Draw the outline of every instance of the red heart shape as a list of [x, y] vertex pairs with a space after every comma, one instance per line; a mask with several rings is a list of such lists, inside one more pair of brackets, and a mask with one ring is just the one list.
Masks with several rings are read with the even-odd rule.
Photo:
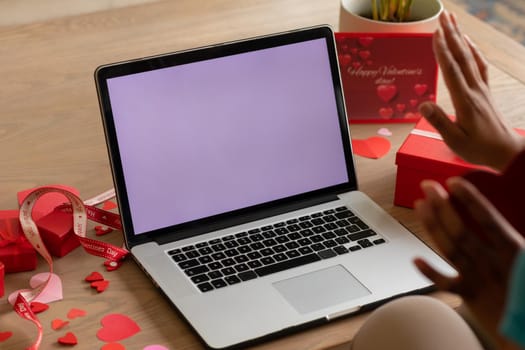
[[3, 332], [0, 332], [0, 342], [6, 341], [6, 340], [10, 338], [13, 334], [11, 331], [7, 331]]
[[92, 282], [104, 280], [104, 277], [98, 272], [94, 271], [89, 275], [86, 278], [85, 276], [85, 281], [88, 282]]
[[66, 345], [76, 345], [78, 342], [76, 337], [72, 332], [68, 332], [62, 337], [58, 338], [58, 342], [61, 344]]
[[104, 266], [106, 266], [106, 270], [109, 271], [113, 271], [117, 269], [121, 266], [123, 262], [122, 260], [116, 261], [111, 260], [107, 260], [104, 262]]
[[419, 101], [416, 99], [411, 99], [409, 102], [412, 107], [416, 107], [418, 105]]
[[396, 109], [397, 111], [402, 113], [403, 112], [404, 112], [406, 108], [406, 104], [398, 103], [400, 104], [396, 104]]
[[396, 96], [397, 92], [397, 87], [392, 84], [383, 85], [385, 84], [381, 85], [378, 85], [376, 89], [377, 93], [377, 94], [384, 102], [388, 102], [394, 98]]
[[361, 63], [359, 62], [354, 62], [356, 61], [352, 62], [352, 67], [355, 69], [357, 69], [361, 67]]
[[359, 44], [364, 47], [367, 47], [371, 45], [374, 39], [373, 37], [359, 37], [358, 40]]
[[362, 50], [360, 51], [359, 52], [359, 56], [362, 58], [360, 59], [366, 60], [370, 57], [371, 53], [370, 51], [366, 50]]
[[111, 201], [107, 200], [109, 201], [104, 202], [102, 209], [104, 210], [108, 210], [108, 211], [117, 207], [117, 204], [115, 202]]
[[105, 342], [114, 342], [122, 340], [130, 337], [137, 333], [141, 330], [139, 326], [132, 319], [127, 316], [120, 314], [110, 314], [103, 317], [101, 321], [102, 328], [98, 330], [97, 337], [101, 340]]
[[101, 350], [124, 350], [126, 349], [122, 344], [116, 343], [108, 343], [101, 347]]
[[96, 281], [91, 283], [91, 287], [97, 290], [98, 293], [100, 293], [106, 290], [109, 285], [109, 281], [105, 280], [101, 280], [103, 281]]
[[67, 318], [70, 319], [74, 319], [76, 318], [85, 316], [87, 313], [85, 310], [73, 308], [67, 313]]
[[383, 119], [387, 119], [391, 118], [394, 112], [392, 108], [388, 107], [386, 108], [380, 108], [379, 110], [379, 114]]
[[40, 313], [47, 310], [49, 307], [48, 305], [43, 303], [37, 302], [31, 302], [30, 307], [34, 314]]
[[425, 94], [428, 88], [427, 84], [415, 84], [414, 86], [414, 90], [416, 94], [416, 95], [421, 96]]
[[51, 326], [53, 330], [57, 330], [62, 328], [69, 324], [69, 321], [64, 321], [60, 319], [55, 319], [51, 321]]
[[349, 54], [345, 54], [343, 55], [339, 55], [339, 62], [342, 66], [346, 67], [352, 60], [351, 56]]
[[358, 155], [369, 158], [376, 159], [380, 158], [386, 154], [387, 154], [390, 149], [391, 145], [387, 139], [382, 137], [375, 136], [365, 139], [352, 139], [353, 152]]
[[109, 227], [98, 225], [96, 226], [95, 227], [96, 235], [99, 236], [107, 234], [113, 231], [113, 229]]

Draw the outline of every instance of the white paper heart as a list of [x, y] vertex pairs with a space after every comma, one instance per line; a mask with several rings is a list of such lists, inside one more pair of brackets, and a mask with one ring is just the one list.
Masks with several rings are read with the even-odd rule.
[[[48, 284], [41, 294], [35, 298], [32, 302], [38, 302], [47, 304], [56, 301], [63, 300], [63, 293], [62, 282], [59, 276], [55, 274], [51, 274], [51, 277]], [[43, 283], [47, 280], [49, 273], [40, 273], [35, 275], [31, 278], [29, 283], [31, 288], [35, 288]], [[9, 303], [14, 304], [18, 293], [23, 290], [17, 290], [9, 295], [8, 299]]]

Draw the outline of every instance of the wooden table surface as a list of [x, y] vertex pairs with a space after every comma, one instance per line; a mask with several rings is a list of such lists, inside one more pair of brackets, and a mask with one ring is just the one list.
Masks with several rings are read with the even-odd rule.
[[[101, 64], [317, 24], [326, 23], [338, 28], [339, 0], [220, 0], [204, 2], [189, 0], [157, 2], [138, 6], [20, 26], [0, 27], [0, 165], [0, 210], [17, 209], [16, 193], [21, 190], [48, 184], [64, 184], [78, 188], [84, 200], [113, 187], [93, 77], [93, 70]], [[87, 255], [81, 248], [55, 261], [55, 271], [62, 277], [64, 300], [50, 304], [50, 309], [40, 315], [44, 330], [43, 349], [61, 348], [56, 340], [68, 331], [74, 332], [78, 338], [77, 349], [99, 349], [105, 344], [95, 336], [103, 316], [112, 313], [123, 313], [136, 321], [142, 329], [139, 333], [121, 342], [128, 349], [143, 349], [146, 345], [159, 344], [171, 349], [199, 349], [204, 347], [188, 326], [130, 259], [117, 272], [104, 272], [101, 258]], [[484, 52], [490, 62], [491, 83], [496, 101], [513, 126], [525, 128], [525, 63], [525, 48], [445, 0], [446, 7], [456, 12], [465, 30]], [[357, 166], [361, 189], [379, 203], [382, 207], [423, 239], [427, 239], [412, 211], [392, 205], [396, 168], [394, 154], [414, 124], [391, 124], [387, 125], [351, 125], [352, 137], [363, 138], [375, 135], [379, 127], [386, 126], [393, 132], [391, 151], [379, 161], [357, 157]], [[367, 314], [363, 314], [259, 345], [257, 349], [307, 349], [346, 348]], [[36, 328], [14, 314], [4, 295], [0, 302], [0, 332], [11, 331], [15, 334], [0, 345], [1, 349], [21, 349], [31, 344], [36, 335]], [[35, 273], [48, 271], [45, 262], [40, 259], [37, 271], [6, 275], [6, 294], [27, 286], [29, 280]], [[81, 280], [92, 271], [101, 271], [110, 282], [110, 287], [99, 295]], [[55, 332], [51, 327], [51, 321], [56, 318], [65, 319], [71, 307], [87, 310], [87, 316], [72, 320], [66, 328]], [[440, 80], [437, 99], [448, 111], [452, 111], [446, 89]], [[447, 293], [432, 294], [456, 307], [461, 300]], [[108, 241], [119, 245], [122, 241], [119, 231], [104, 237]]]

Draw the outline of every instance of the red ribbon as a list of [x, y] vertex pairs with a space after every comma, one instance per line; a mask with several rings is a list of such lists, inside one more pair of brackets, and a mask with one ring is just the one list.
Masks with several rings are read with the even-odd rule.
[[28, 350], [37, 350], [41, 344], [43, 333], [42, 325], [30, 307], [30, 302], [36, 298], [44, 289], [47, 285], [51, 277], [53, 270], [53, 262], [51, 257], [41, 238], [38, 228], [32, 218], [32, 210], [38, 198], [47, 193], [53, 192], [57, 192], [63, 195], [69, 200], [70, 204], [65, 205], [61, 210], [66, 210], [72, 213], [73, 217], [73, 231], [78, 237], [81, 244], [86, 251], [90, 254], [106, 258], [111, 261], [118, 262], [126, 257], [128, 253], [127, 249], [120, 248], [104, 242], [92, 239], [86, 237], [88, 218], [98, 221], [104, 215], [105, 224], [109, 226], [120, 225], [120, 217], [116, 214], [107, 212], [84, 204], [81, 199], [74, 194], [64, 189], [53, 187], [41, 187], [29, 193], [21, 204], [19, 220], [25, 236], [35, 249], [48, 263], [50, 272], [46, 281], [35, 288], [21, 291], [18, 295], [14, 305], [14, 309], [21, 317], [34, 323], [38, 330], [38, 336], [34, 344], [29, 347]]

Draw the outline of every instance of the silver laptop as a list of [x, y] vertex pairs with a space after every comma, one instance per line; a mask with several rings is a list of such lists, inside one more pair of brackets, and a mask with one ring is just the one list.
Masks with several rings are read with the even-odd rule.
[[412, 266], [414, 256], [423, 256], [444, 272], [454, 274], [451, 267], [358, 189], [333, 35], [329, 26], [316, 27], [102, 66], [95, 73], [103, 121], [126, 244], [136, 261], [211, 349], [243, 346], [278, 335], [352, 314], [400, 295], [426, 291], [433, 285]]

